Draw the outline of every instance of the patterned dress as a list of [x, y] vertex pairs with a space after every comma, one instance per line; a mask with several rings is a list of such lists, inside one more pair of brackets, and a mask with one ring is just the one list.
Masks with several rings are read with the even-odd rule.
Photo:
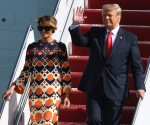
[[30, 72], [31, 74], [30, 90], [29, 95], [29, 103], [31, 115], [31, 119], [32, 125], [52, 125], [58, 121], [58, 112], [61, 101], [62, 94], [67, 93], [71, 93], [71, 77], [66, 47], [64, 43], [60, 42], [58, 42], [54, 40], [54, 42], [50, 44], [51, 43], [45, 43], [40, 41], [30, 44], [27, 49], [26, 58], [24, 68], [21, 73], [17, 80], [15, 81], [16, 85], [15, 90], [18, 93], [23, 93], [24, 89], [29, 77]]

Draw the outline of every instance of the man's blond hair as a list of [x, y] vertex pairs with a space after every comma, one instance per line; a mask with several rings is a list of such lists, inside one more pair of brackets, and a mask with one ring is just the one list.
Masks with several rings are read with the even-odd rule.
[[117, 4], [104, 4], [102, 7], [102, 14], [103, 12], [103, 11], [108, 10], [113, 11], [113, 10], [117, 12], [117, 15], [120, 20], [121, 18], [122, 11], [121, 7]]

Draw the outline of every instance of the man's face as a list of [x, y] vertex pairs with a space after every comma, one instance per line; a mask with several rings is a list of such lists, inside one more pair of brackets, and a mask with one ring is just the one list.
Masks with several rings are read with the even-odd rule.
[[114, 10], [104, 10], [102, 13], [103, 22], [107, 29], [112, 30], [118, 26], [119, 24], [120, 19], [119, 18], [117, 15], [117, 12]]

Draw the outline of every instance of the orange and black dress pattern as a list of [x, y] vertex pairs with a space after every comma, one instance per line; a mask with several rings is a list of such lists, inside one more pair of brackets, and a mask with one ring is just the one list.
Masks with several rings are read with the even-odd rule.
[[29, 77], [30, 72], [31, 74], [30, 90], [29, 95], [29, 103], [31, 115], [31, 119], [32, 125], [54, 125], [52, 124], [58, 121], [58, 114], [59, 108], [61, 101], [62, 94], [67, 93], [71, 93], [71, 77], [68, 59], [66, 47], [64, 43], [60, 42], [55, 41], [55, 39], [53, 43], [45, 43], [40, 41], [30, 44], [27, 49], [26, 58], [24, 68], [21, 73], [19, 77], [15, 82], [16, 86], [15, 90], [19, 93], [23, 93], [24, 89]]

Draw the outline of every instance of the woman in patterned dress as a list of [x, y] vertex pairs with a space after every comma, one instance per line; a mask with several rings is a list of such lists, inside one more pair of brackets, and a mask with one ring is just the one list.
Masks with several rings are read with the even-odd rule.
[[58, 122], [58, 113], [62, 97], [63, 95], [64, 97], [64, 105], [65, 107], [69, 107], [70, 103], [69, 96], [71, 92], [71, 77], [68, 59], [66, 47], [64, 43], [60, 42], [58, 42], [52, 38], [52, 34], [54, 33], [57, 28], [57, 20], [52, 16], [42, 16], [37, 19], [38, 26], [37, 28], [40, 33], [42, 37], [38, 42], [35, 42], [29, 45], [27, 49], [26, 56], [25, 64], [23, 69], [20, 75], [16, 80], [10, 87], [3, 95], [3, 99], [5, 99], [9, 96], [14, 92], [14, 90], [18, 93], [22, 94], [24, 90], [26, 84], [29, 77], [31, 78], [29, 96], [29, 104], [31, 117], [31, 124], [34, 125], [50, 125], [57, 124]]

